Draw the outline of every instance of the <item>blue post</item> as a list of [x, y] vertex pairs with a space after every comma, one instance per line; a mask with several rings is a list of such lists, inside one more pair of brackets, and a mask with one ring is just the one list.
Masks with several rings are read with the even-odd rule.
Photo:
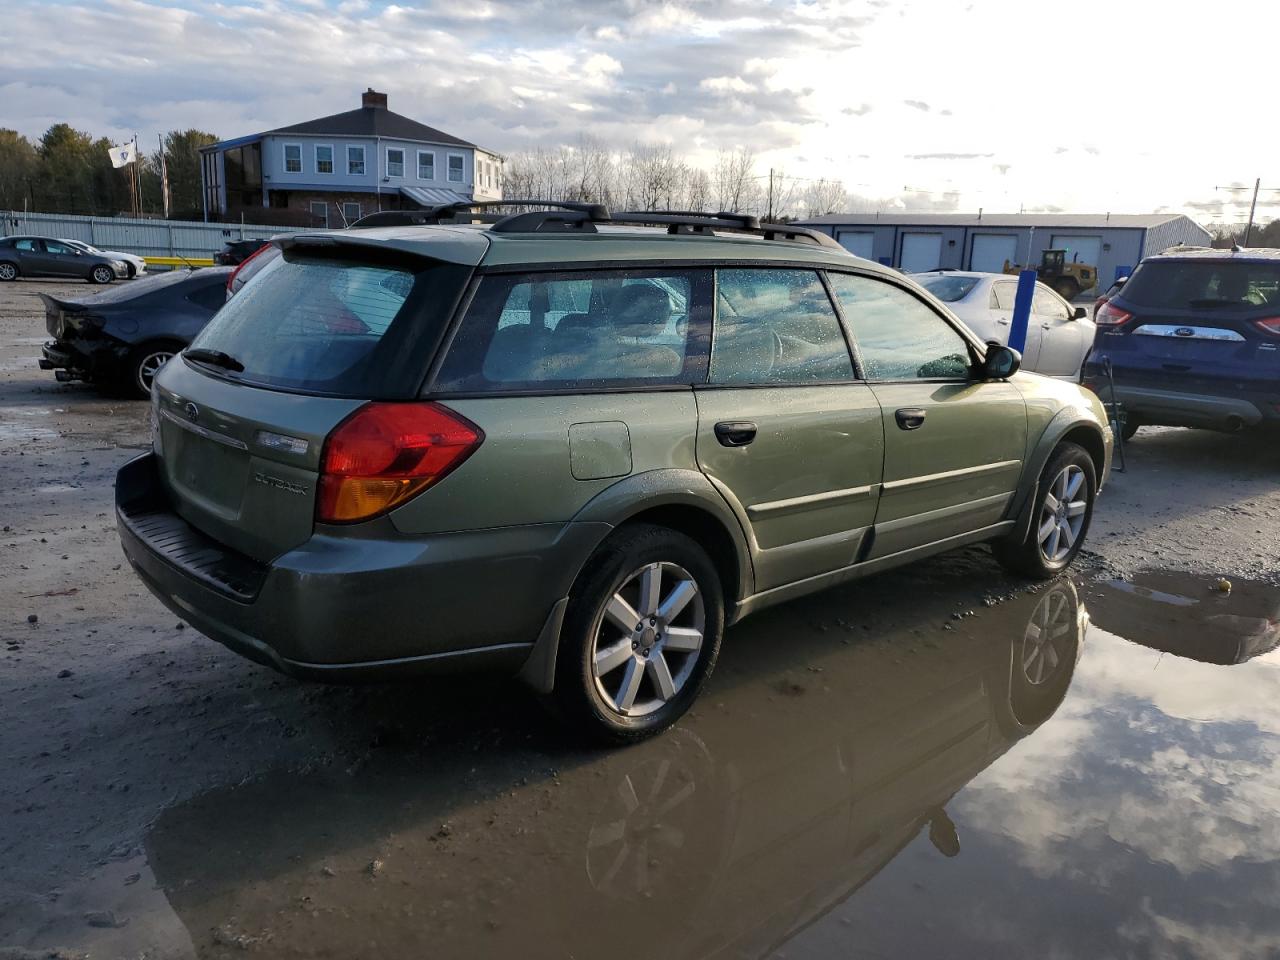
[[1037, 271], [1028, 269], [1020, 272], [1018, 282], [1008, 344], [1012, 348], [1021, 352], [1025, 351], [1027, 334], [1034, 292], [1037, 279]]
[[1114, 281], [1117, 281], [1123, 278], [1127, 278], [1132, 272], [1133, 267], [1125, 265], [1116, 266]]

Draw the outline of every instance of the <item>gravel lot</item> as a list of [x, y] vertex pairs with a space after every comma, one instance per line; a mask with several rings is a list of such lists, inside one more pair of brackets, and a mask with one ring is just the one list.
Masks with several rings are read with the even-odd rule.
[[[571, 748], [522, 689], [509, 682], [460, 681], [409, 688], [331, 688], [299, 684], [239, 658], [181, 625], [149, 595], [123, 562], [112, 518], [112, 481], [119, 464], [149, 446], [148, 406], [99, 394], [90, 384], [59, 384], [35, 362], [45, 335], [39, 291], [86, 293], [85, 284], [29, 281], [0, 286], [0, 660], [0, 958], [56, 946], [72, 955], [169, 957], [240, 950], [234, 933], [186, 929], [168, 908], [147, 856], [147, 834], [165, 811], [215, 789], [320, 770], [353, 777], [374, 757], [385, 771], [397, 763], [446, 769], [468, 796], [497, 794], [517, 783], [548, 780], [547, 770], [602, 762], [598, 754]], [[1275, 582], [1280, 544], [1280, 445], [1253, 439], [1148, 427], [1131, 444], [1127, 473], [1114, 473], [1096, 513], [1084, 575], [1128, 575], [1146, 567]], [[781, 657], [768, 638], [793, 634], [812, 646], [855, 620], [870, 637], [889, 630], [903, 642], [875, 656], [896, 658], [936, 644], [950, 611], [1026, 589], [1005, 577], [981, 548], [927, 562], [909, 574], [892, 573], [761, 615], [729, 633], [709, 699], [750, 677], [805, 676], [806, 664]]]

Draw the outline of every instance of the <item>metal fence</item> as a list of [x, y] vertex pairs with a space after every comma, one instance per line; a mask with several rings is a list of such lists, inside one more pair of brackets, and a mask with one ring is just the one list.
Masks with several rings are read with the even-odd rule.
[[0, 236], [27, 235], [79, 240], [104, 249], [131, 253], [141, 256], [152, 256], [206, 258], [219, 251], [228, 240], [275, 236], [282, 233], [308, 232], [304, 228], [228, 223], [213, 223], [108, 217], [97, 217], [0, 211]]

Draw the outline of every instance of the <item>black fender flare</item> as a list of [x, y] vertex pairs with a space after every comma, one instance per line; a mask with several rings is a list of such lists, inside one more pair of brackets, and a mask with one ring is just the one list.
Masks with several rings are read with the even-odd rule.
[[[1092, 413], [1079, 407], [1067, 407], [1058, 412], [1045, 427], [1025, 463], [1024, 474], [1028, 481], [1010, 506], [1008, 515], [1017, 521], [1009, 539], [1019, 543], [1026, 537], [1032, 517], [1034, 505], [1037, 501], [1041, 474], [1053, 452], [1068, 433], [1080, 427], [1085, 427], [1096, 433], [1109, 461], [1110, 452], [1106, 437], [1106, 429]], [[1098, 480], [1101, 485], [1106, 464], [1099, 472]]]

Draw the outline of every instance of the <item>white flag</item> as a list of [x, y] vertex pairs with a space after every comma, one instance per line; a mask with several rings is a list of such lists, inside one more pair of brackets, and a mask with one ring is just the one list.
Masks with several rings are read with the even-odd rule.
[[135, 145], [132, 141], [127, 143], [109, 148], [109, 152], [113, 167], [118, 168], [125, 166], [137, 160], [137, 153]]

